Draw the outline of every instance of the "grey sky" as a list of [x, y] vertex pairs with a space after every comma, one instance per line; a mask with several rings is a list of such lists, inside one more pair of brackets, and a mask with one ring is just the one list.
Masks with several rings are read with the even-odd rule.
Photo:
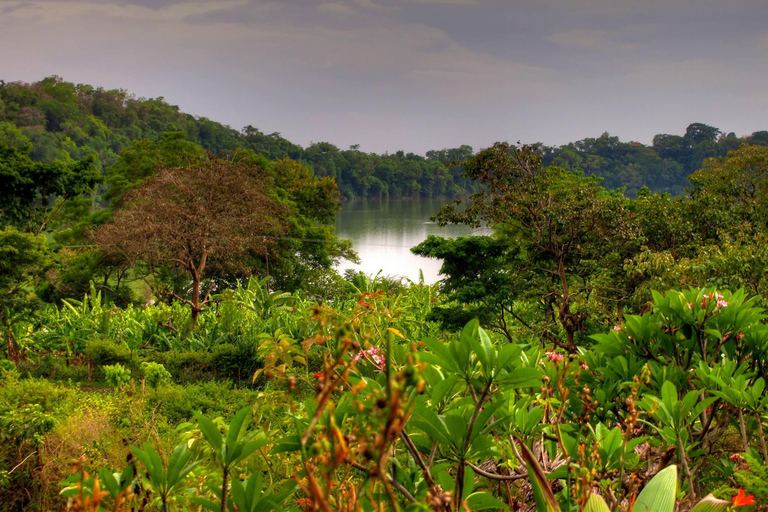
[[129, 90], [139, 96], [162, 96], [185, 111], [240, 128], [250, 123], [268, 133], [275, 131], [302, 145], [326, 140], [344, 148], [359, 142], [363, 151], [423, 151], [468, 144], [478, 149], [499, 140], [560, 144], [606, 132], [648, 144], [655, 133], [682, 133], [690, 122], [703, 122], [742, 135], [768, 127], [768, 1], [754, 0], [201, 0], [0, 0], [0, 79], [34, 81], [54, 73], [75, 82]]

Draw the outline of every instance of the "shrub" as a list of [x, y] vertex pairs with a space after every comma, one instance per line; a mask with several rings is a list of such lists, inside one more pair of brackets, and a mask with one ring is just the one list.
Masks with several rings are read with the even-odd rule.
[[183, 351], [151, 352], [146, 355], [146, 361], [162, 364], [171, 375], [174, 382], [180, 384], [187, 384], [210, 380], [216, 378], [210, 364], [212, 356], [211, 352], [194, 350], [196, 351]]
[[16, 367], [12, 361], [3, 359], [4, 360], [0, 360], [0, 382], [17, 377], [18, 373]]
[[117, 344], [113, 340], [106, 338], [101, 338], [88, 341], [84, 351], [85, 357], [92, 371], [91, 377], [98, 380], [104, 377], [101, 367], [107, 365], [121, 364], [128, 366], [132, 366], [133, 360], [130, 350], [125, 345]]
[[238, 388], [244, 385], [250, 385], [252, 377], [257, 370], [263, 367], [263, 360], [258, 356], [256, 344], [240, 343], [236, 345], [230, 344], [223, 344], [216, 347], [211, 356], [211, 368], [216, 375], [220, 378], [228, 379], [238, 384]]
[[103, 368], [107, 381], [113, 388], [118, 389], [129, 384], [131, 379], [131, 370], [119, 364], [104, 366]]
[[171, 382], [171, 375], [162, 364], [151, 362], [141, 362], [141, 368], [146, 384], [150, 387], [156, 389], [163, 385]]
[[152, 408], [156, 408], [159, 413], [167, 418], [168, 422], [173, 425], [191, 420], [197, 411], [211, 417], [222, 416], [229, 417], [242, 407], [252, 404], [256, 401], [257, 393], [253, 391], [232, 389], [230, 383], [224, 382], [207, 382], [197, 385], [181, 386], [173, 384], [159, 388], [153, 393], [146, 396], [147, 405]]
[[76, 381], [83, 381], [87, 380], [89, 372], [88, 366], [82, 365], [80, 360], [76, 361], [76, 364], [68, 364], [66, 359], [49, 354], [38, 358], [31, 358], [20, 362], [18, 368], [21, 375], [25, 376], [65, 381], [69, 380]]

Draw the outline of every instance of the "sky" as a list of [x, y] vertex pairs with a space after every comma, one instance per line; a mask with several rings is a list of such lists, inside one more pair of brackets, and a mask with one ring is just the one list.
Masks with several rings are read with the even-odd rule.
[[68, 81], [127, 90], [139, 97], [162, 97], [185, 112], [210, 118], [238, 129], [251, 124], [266, 133], [276, 132], [302, 146], [325, 140], [343, 148], [357, 143], [365, 152], [424, 151], [468, 144], [478, 149], [503, 141], [558, 145], [608, 132], [626, 141], [650, 143], [655, 133], [683, 134], [687, 125], [699, 121], [742, 136], [768, 127], [768, 4], [765, 0], [95, 0], [0, 0], [0, 80], [32, 82], [56, 74]]

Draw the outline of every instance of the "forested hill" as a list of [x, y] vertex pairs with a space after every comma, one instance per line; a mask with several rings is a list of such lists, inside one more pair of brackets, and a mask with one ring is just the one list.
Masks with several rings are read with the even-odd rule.
[[[290, 158], [304, 163], [314, 169], [316, 176], [334, 176], [344, 197], [386, 197], [449, 196], [464, 192], [472, 185], [461, 176], [461, 168], [453, 164], [473, 156], [473, 148], [464, 144], [459, 148], [429, 151], [423, 156], [402, 152], [379, 155], [360, 151], [356, 146], [343, 150], [327, 142], [314, 143], [304, 148], [285, 139], [278, 133], [266, 134], [250, 125], [239, 131], [206, 118], [185, 114], [162, 98], [150, 99], [136, 98], [124, 90], [111, 90], [67, 82], [58, 77], [50, 77], [32, 84], [0, 82], [0, 140], [19, 146], [31, 142], [33, 146], [31, 156], [35, 161], [76, 160], [92, 154], [97, 156], [103, 171], [117, 161], [118, 154], [134, 140], [145, 139], [156, 141], [166, 132], [185, 132], [187, 138], [208, 150], [219, 153], [241, 148], [251, 149], [271, 159]], [[635, 142], [622, 142], [606, 133], [595, 139], [586, 139], [558, 147], [540, 146], [546, 164], [553, 163], [572, 170], [604, 176], [607, 189], [625, 186], [630, 195], [644, 185], [655, 191], [681, 192], [688, 185], [687, 176], [699, 168], [704, 158], [723, 155], [744, 143], [768, 145], [768, 130], [741, 137], [704, 124], [693, 123], [682, 136], [662, 134], [655, 136], [651, 147]]]

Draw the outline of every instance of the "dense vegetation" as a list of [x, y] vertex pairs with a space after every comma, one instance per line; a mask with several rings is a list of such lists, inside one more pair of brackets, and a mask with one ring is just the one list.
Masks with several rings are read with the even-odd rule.
[[[357, 145], [344, 150], [328, 142], [318, 142], [304, 148], [285, 139], [278, 133], [267, 134], [249, 125], [239, 131], [210, 120], [183, 113], [162, 98], [137, 99], [124, 90], [111, 90], [67, 82], [58, 77], [49, 77], [33, 84], [0, 82], [0, 139], [16, 145], [33, 144], [31, 156], [34, 161], [79, 160], [89, 155], [95, 155], [103, 172], [117, 162], [119, 155], [135, 141], [145, 140], [157, 143], [167, 132], [181, 132], [186, 140], [214, 153], [228, 153], [240, 148], [251, 150], [271, 160], [289, 158], [310, 167], [317, 176], [334, 178], [344, 198], [450, 196], [474, 191], [474, 184], [462, 176], [460, 163], [473, 155], [473, 148], [464, 144], [458, 148], [427, 151], [424, 156], [399, 151], [382, 155], [362, 152]], [[743, 144], [768, 145], [768, 130], [740, 137], [701, 123], [692, 123], [683, 135], [658, 134], [650, 147], [637, 142], [622, 142], [606, 133], [597, 138], [588, 138], [559, 147], [537, 146], [547, 164], [555, 164], [567, 169], [605, 178], [606, 188], [626, 187], [631, 196], [645, 185], [655, 192], [682, 193], [689, 184], [686, 178], [709, 157], [723, 156]]]
[[[6, 123], [0, 149], [0, 174], [3, 178], [0, 242], [0, 330], [4, 345], [0, 371], [0, 510], [141, 510], [284, 511], [475, 510], [628, 512], [745, 511], [768, 504], [768, 397], [764, 394], [768, 370], [768, 251], [768, 147], [743, 145], [724, 156], [706, 159], [689, 177], [690, 188], [674, 196], [639, 188], [636, 197], [608, 188], [599, 177], [548, 164], [553, 157], [539, 146], [496, 145], [462, 159], [462, 178], [473, 191], [436, 212], [437, 222], [494, 226], [493, 236], [450, 239], [431, 237], [412, 250], [442, 260], [445, 280], [434, 286], [334, 272], [334, 261], [355, 255], [332, 231], [340, 194], [335, 180], [284, 154], [274, 161], [241, 143], [212, 154], [185, 130], [204, 121], [184, 116], [186, 127], [163, 125], [132, 138], [111, 127], [103, 140], [126, 142], [97, 155], [86, 144], [70, 154], [63, 126], [92, 99], [115, 95], [50, 79], [31, 86], [8, 84], [1, 94], [39, 95], [23, 116], [43, 122], [37, 113], [74, 98], [76, 108], [45, 129]], [[688, 158], [716, 132], [699, 125], [684, 137]], [[123, 96], [118, 112], [140, 115], [148, 103]], [[21, 103], [3, 95], [4, 114], [21, 115]]]

